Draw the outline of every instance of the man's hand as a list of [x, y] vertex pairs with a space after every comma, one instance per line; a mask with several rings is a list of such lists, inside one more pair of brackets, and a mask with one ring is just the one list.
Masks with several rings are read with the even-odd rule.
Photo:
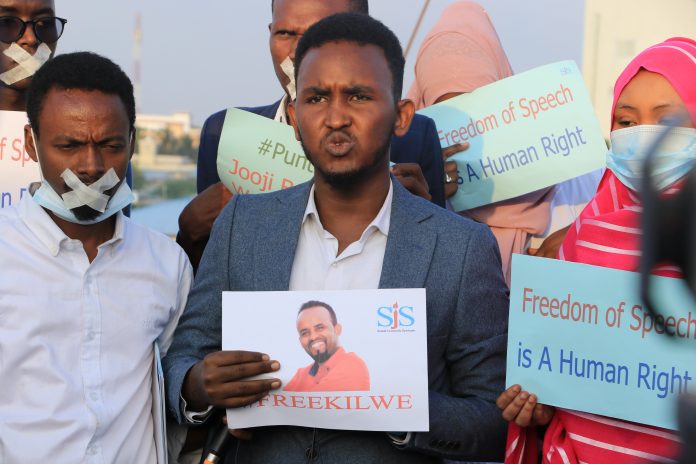
[[179, 230], [177, 241], [187, 254], [192, 265], [196, 270], [199, 263], [212, 228], [213, 223], [220, 213], [222, 209], [232, 197], [232, 193], [220, 182], [212, 185], [195, 197], [184, 209], [179, 218]]
[[534, 256], [554, 259], [557, 258], [559, 250], [570, 227], [569, 225], [568, 227], [559, 230], [549, 235], [542, 243], [538, 249], [530, 248], [527, 250], [527, 254]]
[[432, 197], [429, 193], [429, 187], [420, 166], [416, 163], [400, 163], [394, 165], [391, 169], [392, 173], [403, 186], [413, 194], [430, 201]]
[[455, 161], [448, 161], [449, 158], [455, 154], [463, 151], [469, 148], [469, 143], [465, 142], [464, 143], [452, 145], [442, 150], [443, 159], [445, 162], [444, 166], [445, 178], [445, 198], [449, 198], [457, 192], [459, 179], [457, 165]]
[[193, 199], [184, 209], [179, 218], [180, 237], [192, 242], [196, 242], [209, 236], [214, 221], [218, 216], [223, 208], [232, 197], [232, 193], [220, 182], [219, 182], [207, 188]]
[[540, 426], [547, 425], [551, 420], [555, 411], [553, 407], [538, 403], [536, 395], [523, 391], [519, 385], [513, 385], [504, 392], [497, 398], [496, 403], [497, 407], [502, 411], [503, 418], [507, 421], [514, 421], [519, 427]]
[[277, 371], [280, 367], [279, 363], [270, 359], [267, 355], [257, 352], [235, 351], [220, 351], [209, 354], [190, 369], [185, 377], [183, 389], [183, 397], [187, 402], [188, 408], [194, 411], [203, 411], [210, 405], [223, 408], [233, 408], [245, 406], [261, 399], [268, 395], [270, 390], [279, 388], [281, 384], [280, 379], [244, 380], [256, 375]]

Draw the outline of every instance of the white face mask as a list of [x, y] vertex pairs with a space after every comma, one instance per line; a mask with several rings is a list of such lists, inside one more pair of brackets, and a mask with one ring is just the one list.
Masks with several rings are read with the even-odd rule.
[[[131, 203], [135, 197], [126, 182], [122, 182], [112, 196], [105, 195], [104, 191], [113, 188], [120, 180], [112, 167], [99, 179], [90, 185], [84, 184], [71, 170], [67, 169], [60, 175], [72, 190], [60, 195], [55, 191], [42, 175], [41, 187], [34, 193], [32, 198], [36, 203], [49, 210], [64, 220], [77, 224], [88, 225], [102, 222], [120, 211]], [[88, 206], [101, 213], [96, 217], [91, 219], [78, 219], [72, 210], [83, 206]], [[41, 158], [39, 154], [37, 140], [32, 129], [32, 135], [37, 156], [40, 165]]]
[[[610, 135], [611, 147], [607, 155], [607, 166], [619, 179], [627, 187], [637, 192], [641, 190], [644, 174], [643, 170], [648, 151], [654, 144], [659, 136], [666, 130], [666, 126], [650, 125], [641, 125], [612, 131]], [[653, 156], [652, 173], [652, 183], [658, 191], [664, 190], [685, 176], [696, 164], [696, 129], [679, 127], [670, 130], [669, 134], [663, 141]]]
[[0, 75], [0, 80], [9, 86], [34, 75], [39, 68], [50, 58], [51, 50], [45, 43], [41, 43], [38, 47], [36, 53], [32, 55], [14, 41], [7, 50], [2, 53], [9, 57], [17, 63], [16, 66]]

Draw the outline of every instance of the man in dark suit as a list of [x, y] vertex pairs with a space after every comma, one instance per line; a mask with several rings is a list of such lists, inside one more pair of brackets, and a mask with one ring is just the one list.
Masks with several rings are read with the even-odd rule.
[[[350, 11], [364, 14], [368, 13], [368, 0], [273, 0], [272, 5], [273, 18], [269, 26], [270, 38], [269, 42], [271, 56], [277, 78], [285, 92], [283, 98], [270, 105], [243, 109], [283, 123], [287, 123], [287, 104], [293, 99], [294, 87], [288, 74], [292, 68], [296, 44], [306, 29], [319, 20], [334, 13]], [[207, 118], [202, 129], [198, 154], [197, 189], [199, 194], [184, 210], [179, 220], [180, 229], [178, 241], [187, 252], [195, 268], [207, 241], [213, 222], [232, 194], [220, 183], [216, 165], [218, 147], [226, 113], [225, 109]], [[444, 187], [444, 168], [437, 132], [433, 121], [425, 116], [416, 115], [409, 130], [405, 135], [392, 138], [391, 159], [395, 164], [393, 173], [402, 184], [414, 194], [427, 198], [439, 206], [445, 206]]]
[[240, 438], [226, 462], [243, 463], [433, 463], [446, 458], [484, 460], [503, 458], [506, 427], [493, 403], [504, 382], [508, 298], [496, 243], [488, 228], [451, 213], [407, 192], [389, 173], [389, 148], [392, 136], [407, 133], [415, 110], [412, 101], [400, 100], [404, 60], [398, 40], [384, 25], [366, 15], [346, 13], [325, 18], [307, 30], [297, 46], [297, 100], [290, 104], [288, 114], [307, 155], [316, 170], [312, 181], [272, 194], [234, 196], [216, 222], [194, 286], [164, 364], [170, 411], [181, 423], [203, 422], [212, 407], [241, 408], [282, 387], [279, 379], [250, 380], [257, 375], [277, 371], [281, 366], [266, 354], [244, 351], [221, 351], [221, 295], [223, 291], [313, 290], [372, 288], [426, 288], [426, 298], [430, 431], [425, 433], [390, 433], [330, 430], [295, 427], [266, 427], [232, 432]]

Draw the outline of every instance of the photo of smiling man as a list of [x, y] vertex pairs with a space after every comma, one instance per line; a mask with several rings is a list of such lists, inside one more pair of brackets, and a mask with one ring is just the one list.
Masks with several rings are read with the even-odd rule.
[[301, 305], [299, 310], [296, 324], [300, 343], [309, 356], [313, 359], [314, 363], [299, 369], [283, 390], [300, 392], [355, 391], [370, 391], [369, 371], [366, 364], [357, 354], [347, 352], [340, 344], [339, 337], [343, 328], [338, 322], [334, 309], [326, 303], [319, 301], [309, 301]]

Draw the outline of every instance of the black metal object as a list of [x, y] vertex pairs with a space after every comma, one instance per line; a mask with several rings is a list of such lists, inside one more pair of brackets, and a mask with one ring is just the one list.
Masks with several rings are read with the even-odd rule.
[[[651, 181], [654, 155], [680, 121], [672, 121], [650, 149], [645, 162], [644, 176], [641, 197], [643, 207], [642, 222], [642, 255], [640, 267], [641, 277], [641, 296], [644, 306], [653, 318], [656, 326], [661, 328], [667, 336], [674, 336], [671, 332], [664, 330], [664, 318], [658, 318], [660, 301], [654, 300], [650, 286], [652, 269], [660, 262], [671, 262], [682, 269], [685, 284], [689, 286], [692, 294], [696, 295], [696, 169], [691, 170], [680, 192], [668, 198], [661, 197]], [[678, 415], [679, 434], [682, 442], [679, 464], [696, 464], [696, 394], [684, 394], [679, 398]]]
[[[660, 262], [670, 262], [681, 268], [684, 280], [691, 290], [692, 294], [696, 295], [696, 169], [692, 169], [679, 193], [667, 198], [661, 197], [652, 182], [653, 160], [655, 153], [680, 121], [672, 121], [655, 141], [646, 158], [641, 195], [641, 201], [643, 206], [642, 223], [642, 256], [640, 265], [641, 279], [641, 296], [644, 306], [654, 319], [656, 326], [664, 330], [664, 318], [656, 318], [660, 314], [658, 303], [654, 299], [650, 289], [651, 271]], [[664, 331], [671, 336], [672, 332]]]

